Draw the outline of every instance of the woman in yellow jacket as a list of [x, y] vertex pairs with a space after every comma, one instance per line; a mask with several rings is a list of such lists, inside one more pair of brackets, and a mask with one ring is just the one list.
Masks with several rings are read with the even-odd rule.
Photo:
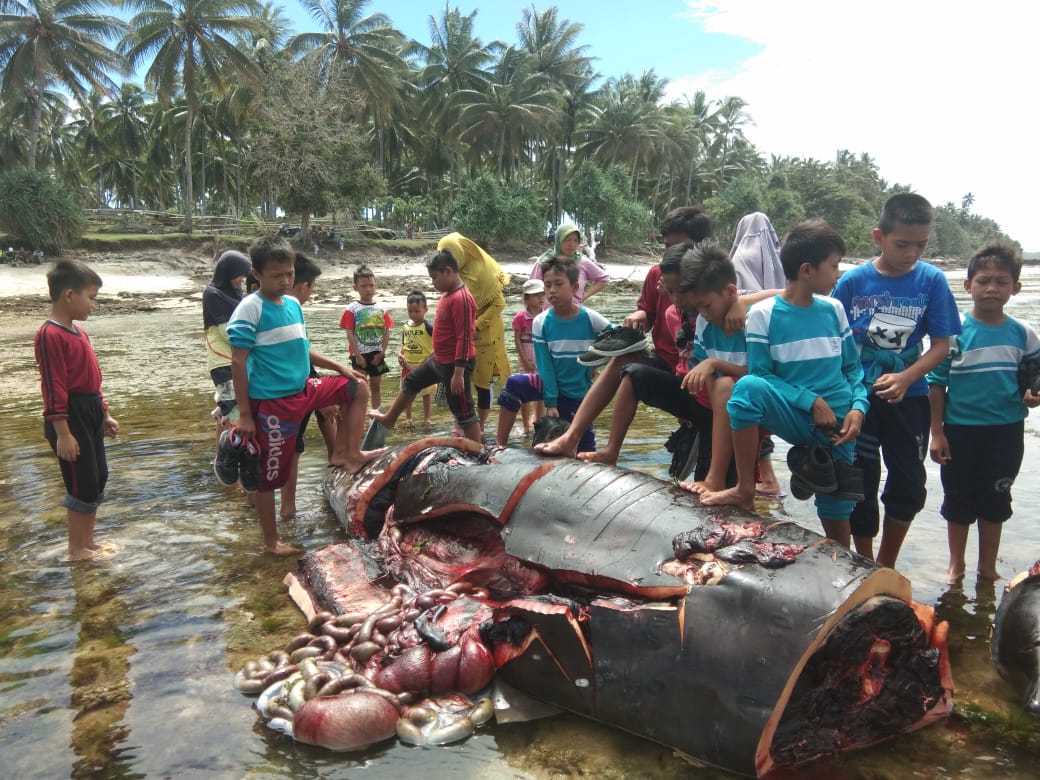
[[475, 340], [476, 362], [472, 378], [473, 386], [477, 389], [478, 411], [482, 429], [486, 421], [491, 407], [491, 383], [494, 376], [508, 377], [511, 373], [506, 350], [505, 334], [502, 315], [505, 308], [504, 288], [510, 282], [510, 276], [504, 272], [496, 261], [474, 242], [457, 231], [443, 237], [438, 243], [437, 249], [450, 251], [458, 263], [460, 276], [476, 302], [477, 312]]

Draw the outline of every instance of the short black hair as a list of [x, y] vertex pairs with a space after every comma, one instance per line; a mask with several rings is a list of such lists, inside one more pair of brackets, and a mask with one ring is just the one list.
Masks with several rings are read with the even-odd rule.
[[1011, 273], [1013, 281], [1018, 282], [1023, 262], [1022, 254], [1018, 248], [1005, 242], [991, 242], [977, 250], [970, 258], [967, 271], [967, 279], [971, 280], [976, 273], [984, 268], [991, 266]]
[[361, 264], [353, 273], [353, 282], [356, 284], [361, 278], [370, 278], [374, 279], [375, 275], [373, 270], [365, 264]]
[[722, 292], [728, 284], [736, 284], [736, 270], [726, 251], [715, 244], [704, 244], [691, 248], [687, 247], [680, 263], [680, 277], [678, 287], [679, 292], [701, 291], [706, 292]]
[[426, 297], [424, 293], [418, 290], [412, 290], [407, 294], [406, 305], [412, 305], [417, 304], [424, 305], [428, 305]]
[[46, 277], [51, 302], [57, 301], [65, 291], [69, 290], [78, 293], [91, 286], [99, 288], [103, 285], [99, 275], [83, 262], [73, 259], [61, 259], [47, 272]]
[[540, 266], [543, 274], [543, 279], [545, 274], [551, 271], [563, 273], [567, 276], [572, 285], [577, 285], [579, 277], [579, 266], [571, 259], [558, 256], [553, 256], [541, 262]]
[[683, 242], [667, 248], [663, 254], [659, 266], [662, 275], [667, 274], [680, 274], [681, 259], [692, 246]]
[[711, 222], [708, 216], [700, 206], [685, 206], [674, 209], [666, 214], [659, 227], [659, 231], [662, 236], [675, 233], [687, 235], [692, 243], [699, 243], [708, 237], [711, 232]]
[[845, 243], [839, 234], [822, 218], [813, 218], [795, 224], [790, 230], [784, 240], [780, 253], [781, 262], [786, 278], [791, 281], [797, 278], [801, 267], [805, 262], [816, 268], [834, 254], [844, 257], [846, 250]]
[[893, 195], [885, 203], [882, 209], [878, 226], [882, 234], [887, 234], [893, 231], [898, 223], [908, 225], [931, 225], [934, 220], [934, 211], [929, 201], [922, 196], [915, 193], [904, 192]]
[[272, 234], [256, 240], [249, 248], [249, 254], [253, 269], [260, 274], [269, 263], [288, 263], [295, 264], [295, 252], [290, 244], [285, 238]]
[[294, 268], [294, 284], [307, 283], [313, 284], [317, 278], [322, 272], [316, 261], [308, 255], [302, 252], [296, 252], [296, 256]]
[[459, 269], [457, 260], [449, 249], [441, 249], [429, 258], [426, 264], [428, 271], [441, 271], [449, 267], [457, 273]]

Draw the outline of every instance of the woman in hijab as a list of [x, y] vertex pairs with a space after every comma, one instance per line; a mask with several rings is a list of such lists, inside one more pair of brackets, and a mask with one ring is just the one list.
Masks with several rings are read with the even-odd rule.
[[528, 277], [534, 279], [542, 279], [541, 263], [555, 256], [569, 258], [579, 265], [579, 278], [574, 300], [580, 304], [608, 286], [610, 279], [609, 275], [593, 260], [580, 252], [581, 232], [577, 226], [565, 223], [560, 225], [555, 232], [554, 248], [547, 251], [537, 258]]
[[504, 289], [511, 279], [495, 260], [474, 242], [457, 231], [445, 236], [438, 242], [437, 249], [450, 251], [458, 263], [460, 277], [475, 300], [477, 311], [475, 338], [476, 361], [472, 378], [473, 386], [477, 389], [478, 413], [482, 429], [491, 408], [491, 383], [494, 376], [508, 377], [511, 373], [507, 355], [502, 314], [505, 307]]
[[231, 373], [231, 349], [227, 334], [227, 324], [234, 310], [243, 298], [242, 285], [251, 268], [251, 261], [241, 252], [231, 250], [223, 253], [217, 261], [211, 281], [203, 291], [203, 316], [205, 329], [208, 365], [216, 390], [214, 396], [217, 406], [211, 413], [217, 424], [218, 443], [221, 429], [238, 418]]

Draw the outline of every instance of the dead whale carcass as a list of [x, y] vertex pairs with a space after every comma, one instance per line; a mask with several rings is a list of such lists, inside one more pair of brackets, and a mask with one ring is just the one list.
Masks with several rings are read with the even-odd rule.
[[1040, 715], [1040, 560], [1027, 571], [1014, 578], [1007, 587], [995, 615], [991, 646], [991, 656], [998, 673], [1016, 688], [1025, 709], [1032, 713]]
[[[481, 637], [494, 655], [499, 676], [533, 697], [641, 735], [717, 766], [758, 775], [843, 750], [867, 745], [944, 717], [952, 707], [952, 683], [945, 643], [945, 624], [935, 624], [932, 609], [911, 602], [910, 582], [793, 523], [769, 521], [731, 509], [708, 511], [694, 496], [660, 480], [635, 472], [569, 460], [545, 460], [516, 449], [489, 453], [466, 441], [423, 440], [388, 454], [357, 475], [328, 471], [325, 491], [344, 528], [357, 537], [375, 537], [379, 568], [418, 591], [462, 581], [485, 592], [492, 616], [481, 625]], [[343, 588], [312, 565], [309, 580], [335, 610], [335, 592]]]

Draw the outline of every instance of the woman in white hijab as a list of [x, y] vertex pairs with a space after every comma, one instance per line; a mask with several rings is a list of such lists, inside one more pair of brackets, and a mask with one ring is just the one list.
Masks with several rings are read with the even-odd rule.
[[731, 259], [736, 269], [738, 289], [754, 292], [785, 287], [786, 281], [779, 256], [780, 243], [773, 226], [767, 215], [760, 212], [754, 212], [741, 218], [737, 226], [735, 238], [730, 254]]

